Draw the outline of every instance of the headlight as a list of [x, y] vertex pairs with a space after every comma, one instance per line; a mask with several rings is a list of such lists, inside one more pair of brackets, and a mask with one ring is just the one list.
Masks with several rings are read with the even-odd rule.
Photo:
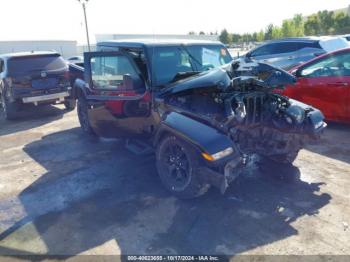
[[317, 129], [322, 128], [320, 127], [325, 127], [328, 125], [322, 121], [314, 125], [314, 128]]
[[305, 117], [305, 110], [300, 107], [296, 105], [291, 105], [286, 111], [287, 115], [293, 119], [296, 123], [300, 124], [304, 121]]
[[233, 149], [234, 148], [231, 147], [227, 148], [223, 150], [212, 155], [209, 154], [204, 152], [203, 154], [202, 152], [202, 155], [206, 160], [211, 161], [215, 161], [225, 157], [233, 153]]

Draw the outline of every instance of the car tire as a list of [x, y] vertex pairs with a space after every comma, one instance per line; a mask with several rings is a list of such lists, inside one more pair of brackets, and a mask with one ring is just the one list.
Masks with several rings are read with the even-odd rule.
[[198, 152], [191, 146], [175, 136], [167, 136], [157, 145], [156, 156], [156, 160], [157, 170], [161, 180], [166, 189], [170, 191], [174, 195], [179, 198], [185, 199], [196, 198], [206, 193], [211, 186], [201, 181], [199, 172], [200, 162], [198, 156]]
[[5, 95], [1, 94], [1, 103], [4, 116], [6, 120], [14, 120], [17, 118], [18, 104], [15, 102], [9, 102]]
[[93, 130], [90, 124], [90, 121], [88, 115], [88, 105], [86, 100], [85, 97], [82, 96], [78, 98], [77, 109], [78, 117], [81, 128], [84, 134], [88, 135], [89, 136], [96, 136], [96, 134]]
[[77, 104], [75, 99], [67, 99], [64, 101], [64, 105], [67, 111], [72, 111], [76, 108], [76, 104]]

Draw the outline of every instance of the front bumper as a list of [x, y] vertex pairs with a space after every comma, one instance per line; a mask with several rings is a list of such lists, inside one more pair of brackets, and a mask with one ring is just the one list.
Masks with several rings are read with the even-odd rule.
[[236, 179], [240, 174], [242, 169], [246, 166], [247, 160], [247, 156], [241, 156], [235, 155], [230, 160], [225, 162], [222, 172], [214, 170], [208, 166], [203, 166], [198, 170], [202, 176], [202, 180], [207, 183], [219, 189], [222, 194], [224, 194], [230, 183]]
[[43, 102], [47, 101], [58, 100], [62, 102], [64, 101], [65, 97], [67, 97], [69, 96], [69, 92], [68, 91], [57, 93], [52, 94], [29, 97], [26, 97], [22, 98], [22, 102], [25, 103], [34, 103]]

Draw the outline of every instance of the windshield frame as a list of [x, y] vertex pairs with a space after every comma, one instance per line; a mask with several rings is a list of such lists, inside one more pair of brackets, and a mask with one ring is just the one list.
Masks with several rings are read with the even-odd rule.
[[[150, 69], [150, 79], [152, 86], [156, 89], [163, 88], [174, 83], [171, 78], [168, 82], [164, 83], [157, 83], [156, 74], [157, 73], [153, 65], [154, 61], [154, 55], [157, 49], [162, 48], [172, 48], [176, 49], [180, 52], [186, 53], [190, 49], [193, 47], [203, 48], [207, 48], [209, 49], [214, 47], [218, 49], [218, 50], [223, 49], [227, 52], [226, 53], [225, 57], [228, 57], [229, 62], [222, 64], [221, 66], [223, 66], [228, 63], [230, 63], [233, 59], [228, 50], [223, 44], [217, 43], [200, 43], [198, 44], [183, 44], [163, 45], [159, 45], [151, 46], [147, 48], [147, 54], [148, 60], [147, 64]], [[191, 59], [192, 63], [194, 62], [194, 68], [192, 64], [191, 67], [195, 69], [195, 71], [205, 72], [206, 70], [200, 71], [202, 70], [198, 70], [196, 63]], [[217, 66], [216, 68], [221, 67]]]

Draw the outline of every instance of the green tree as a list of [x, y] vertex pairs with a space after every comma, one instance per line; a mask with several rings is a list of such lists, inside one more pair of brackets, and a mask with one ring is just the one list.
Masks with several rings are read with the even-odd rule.
[[256, 32], [254, 32], [252, 36], [252, 41], [257, 42], [258, 40], [258, 33]]
[[223, 43], [225, 44], [229, 44], [233, 41], [231, 41], [231, 36], [226, 29], [223, 29], [220, 34], [219, 36], [219, 40]]
[[317, 14], [318, 17], [320, 22], [320, 33], [323, 34], [329, 34], [334, 25], [334, 13], [333, 11], [329, 11], [325, 10], [323, 11], [319, 11]]
[[342, 12], [340, 12], [336, 14], [334, 20], [334, 25], [335, 33], [338, 34], [343, 34], [350, 33], [350, 16]]
[[231, 39], [233, 43], [237, 43], [241, 41], [241, 36], [242, 35], [233, 33], [232, 35], [231, 33]]
[[307, 19], [304, 25], [304, 31], [306, 35], [317, 35], [321, 34], [321, 22], [317, 14], [313, 14], [313, 15], [307, 17]]
[[191, 31], [187, 34], [190, 35], [195, 35], [195, 32], [193, 31]]
[[264, 39], [265, 35], [263, 30], [262, 30], [258, 33], [257, 34], [257, 41], [260, 42], [264, 41]]
[[249, 42], [254, 41], [251, 39], [253, 39], [252, 35], [248, 33], [246, 33], [241, 36], [241, 41], [244, 42]]
[[205, 35], [205, 32], [201, 31], [200, 30], [199, 35]]
[[274, 25], [273, 24], [269, 24], [266, 29], [265, 32], [265, 33], [264, 39], [266, 40], [270, 40], [274, 38], [272, 38], [272, 34], [274, 27]]
[[296, 14], [292, 19], [294, 27], [294, 36], [298, 37], [303, 36], [304, 36], [304, 20], [302, 14]]
[[280, 28], [276, 26], [274, 26], [272, 30], [272, 39], [278, 39], [282, 37], [283, 37], [281, 28]]
[[282, 24], [281, 33], [282, 31], [282, 36], [285, 37], [291, 37], [295, 36], [296, 32], [294, 24], [292, 20], [284, 20]]

